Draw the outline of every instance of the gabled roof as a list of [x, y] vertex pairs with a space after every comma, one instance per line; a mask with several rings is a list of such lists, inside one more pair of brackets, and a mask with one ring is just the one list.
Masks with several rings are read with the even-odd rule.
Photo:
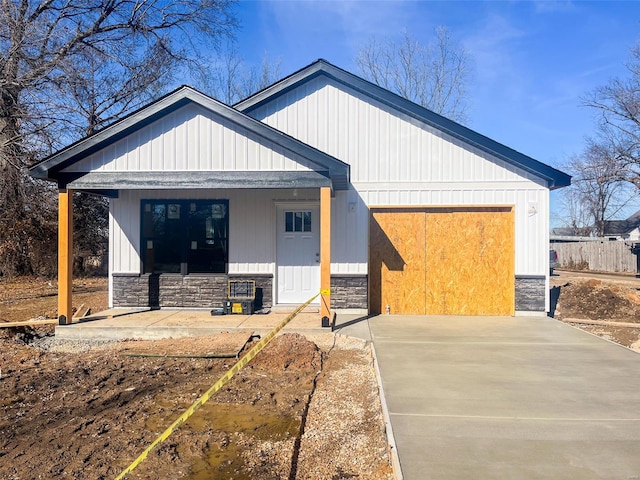
[[551, 235], [554, 236], [561, 236], [565, 237], [572, 236], [582, 236], [580, 235], [582, 234], [578, 233], [578, 229], [571, 227], [556, 227], [551, 229]]
[[624, 220], [619, 220], [605, 221], [604, 228], [604, 236], [617, 235], [623, 235], [628, 234], [632, 231], [640, 226], [640, 211], [638, 211], [632, 215]]
[[378, 101], [392, 108], [401, 113], [425, 123], [468, 144], [472, 145], [534, 175], [547, 181], [549, 188], [554, 189], [570, 185], [571, 181], [571, 176], [510, 148], [421, 106], [414, 103], [394, 93], [333, 65], [325, 60], [320, 59], [315, 62], [238, 103], [233, 107], [239, 110], [248, 113], [280, 96], [317, 77], [323, 75], [352, 89], [362, 94]]
[[341, 190], [348, 188], [350, 171], [347, 164], [290, 136], [283, 133], [188, 86], [183, 86], [92, 135], [80, 140], [52, 155], [30, 169], [30, 173], [33, 177], [66, 183], [66, 177], [61, 171], [72, 164], [129, 135], [176, 110], [190, 103], [195, 103], [246, 129], [257, 136], [272, 142], [292, 153], [300, 156], [320, 166], [320, 170], [326, 172], [330, 178], [334, 189]]

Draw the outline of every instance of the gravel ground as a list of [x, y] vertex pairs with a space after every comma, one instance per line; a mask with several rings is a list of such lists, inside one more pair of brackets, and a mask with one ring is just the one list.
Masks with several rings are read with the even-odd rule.
[[51, 336], [46, 336], [33, 339], [30, 343], [31, 346], [40, 350], [48, 352], [61, 353], [82, 353], [94, 350], [104, 349], [110, 345], [118, 344], [118, 342], [114, 340], [88, 340], [90, 339], [80, 340], [57, 339]]

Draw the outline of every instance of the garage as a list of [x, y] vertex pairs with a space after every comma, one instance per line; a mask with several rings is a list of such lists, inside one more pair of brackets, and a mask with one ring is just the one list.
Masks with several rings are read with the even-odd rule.
[[386, 313], [420, 315], [515, 315], [515, 229], [514, 208], [510, 206], [414, 208], [371, 208], [369, 273], [370, 283], [370, 313], [375, 314]]

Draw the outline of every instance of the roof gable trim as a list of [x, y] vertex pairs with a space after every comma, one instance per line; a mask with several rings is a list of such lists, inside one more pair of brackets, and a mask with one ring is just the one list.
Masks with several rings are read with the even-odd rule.
[[321, 75], [325, 76], [418, 121], [422, 122], [466, 143], [512, 164], [546, 181], [550, 189], [571, 185], [571, 177], [567, 174], [512, 149], [481, 134], [421, 106], [394, 93], [353, 74], [337, 67], [323, 59], [319, 60], [238, 103], [233, 107], [243, 112], [249, 113], [276, 98]]
[[184, 86], [164, 97], [98, 132], [75, 143], [42, 161], [31, 169], [30, 174], [37, 178], [58, 180], [61, 170], [78, 161], [123, 138], [190, 103], [195, 103], [256, 135], [281, 147], [292, 154], [303, 157], [319, 167], [318, 171], [328, 171], [334, 183], [334, 188], [339, 190], [348, 188], [349, 178], [349, 165], [323, 152], [301, 142], [218, 101], [187, 86]]

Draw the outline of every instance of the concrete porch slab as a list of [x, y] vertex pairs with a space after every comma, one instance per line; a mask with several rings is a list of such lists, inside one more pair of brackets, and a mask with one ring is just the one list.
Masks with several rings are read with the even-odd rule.
[[[145, 311], [118, 309], [112, 309], [84, 318], [79, 322], [68, 325], [57, 325], [55, 329], [56, 339], [101, 339], [105, 340], [142, 339], [159, 339], [213, 335], [229, 331], [250, 330], [259, 335], [265, 335], [278, 325], [287, 317], [289, 313], [273, 313], [257, 315], [228, 315], [212, 316], [209, 310], [149, 310]], [[313, 333], [330, 332], [330, 329], [321, 327], [321, 319], [318, 313], [301, 312], [282, 331], [304, 333]]]

